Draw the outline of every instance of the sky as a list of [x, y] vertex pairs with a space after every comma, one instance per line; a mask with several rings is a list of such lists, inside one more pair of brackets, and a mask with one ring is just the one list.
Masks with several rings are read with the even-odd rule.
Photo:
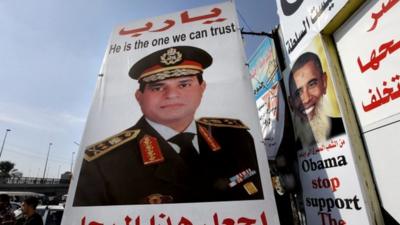
[[[114, 1], [98, 0], [70, 0], [66, 1], [56, 0], [0, 0], [0, 47], [0, 143], [4, 141], [6, 129], [12, 129], [7, 135], [0, 161], [8, 160], [15, 163], [15, 168], [22, 172], [23, 176], [36, 177], [43, 176], [48, 151], [50, 146], [48, 161], [45, 177], [56, 178], [66, 171], [70, 171], [71, 165], [76, 156], [95, 89], [95, 85], [111, 31], [118, 25], [136, 20], [143, 19], [222, 2], [218, 0], [118, 0]], [[236, 0], [235, 2], [241, 27], [246, 31], [269, 32], [278, 25], [275, 0]], [[245, 35], [244, 40], [246, 53], [249, 58], [265, 37]]]

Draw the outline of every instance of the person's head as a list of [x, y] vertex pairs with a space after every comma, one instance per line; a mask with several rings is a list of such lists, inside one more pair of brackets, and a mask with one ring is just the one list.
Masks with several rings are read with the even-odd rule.
[[0, 210], [2, 210], [9, 206], [10, 204], [10, 197], [6, 194], [0, 194]]
[[212, 57], [205, 51], [196, 47], [184, 46], [178, 46], [157, 51], [145, 57], [133, 65], [129, 73], [132, 78], [138, 80], [140, 87], [135, 93], [135, 97], [138, 102], [145, 117], [152, 121], [169, 127], [178, 131], [182, 131], [190, 124], [199, 105], [206, 87], [206, 84], [202, 76], [204, 69], [211, 65], [212, 61]]
[[37, 205], [39, 204], [39, 200], [35, 197], [29, 197], [25, 199], [24, 199], [21, 206], [22, 213], [29, 216], [33, 214], [36, 210]]
[[307, 52], [299, 57], [295, 62], [292, 68], [291, 72], [289, 76], [289, 92], [290, 90], [289, 102], [295, 114], [305, 121], [309, 120], [309, 121], [313, 120], [318, 108], [322, 103], [323, 96], [326, 92], [327, 84], [327, 77], [325, 72], [323, 71], [319, 57], [315, 53]]
[[300, 139], [304, 147], [325, 141], [331, 129], [331, 125], [328, 117], [323, 109], [322, 103], [324, 94], [326, 93], [327, 83], [327, 77], [325, 72], [323, 71], [319, 57], [315, 54], [310, 52], [306, 52], [297, 59], [292, 68], [289, 78], [289, 88], [290, 94], [289, 99], [289, 103], [295, 114], [294, 119], [294, 123], [296, 134]]

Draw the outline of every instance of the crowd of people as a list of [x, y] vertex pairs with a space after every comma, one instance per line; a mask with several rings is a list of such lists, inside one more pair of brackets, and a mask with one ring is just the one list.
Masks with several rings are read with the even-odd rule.
[[36, 208], [39, 203], [38, 198], [34, 197], [29, 197], [23, 200], [22, 203], [21, 208], [23, 216], [17, 219], [10, 204], [10, 197], [6, 194], [0, 194], [0, 225], [43, 225], [43, 221], [41, 216], [37, 213]]

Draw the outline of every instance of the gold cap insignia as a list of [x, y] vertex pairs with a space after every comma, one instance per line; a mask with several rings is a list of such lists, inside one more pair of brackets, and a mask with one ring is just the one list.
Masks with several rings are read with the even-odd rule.
[[172, 65], [176, 64], [181, 61], [182, 61], [182, 53], [177, 50], [178, 49], [173, 48], [169, 48], [166, 53], [162, 54], [160, 57], [160, 62], [165, 65]]

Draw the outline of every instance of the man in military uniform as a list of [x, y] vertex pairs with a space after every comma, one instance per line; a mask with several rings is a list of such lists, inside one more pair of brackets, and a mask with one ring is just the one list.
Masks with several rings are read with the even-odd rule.
[[201, 118], [194, 121], [194, 115], [200, 103], [206, 84], [202, 76], [204, 70], [212, 64], [212, 57], [202, 49], [188, 46], [177, 46], [155, 52], [145, 57], [132, 66], [129, 72], [131, 78], [138, 80], [140, 86], [135, 95], [144, 116], [133, 126], [105, 140], [87, 147], [79, 177], [73, 206], [176, 203], [263, 199], [263, 195], [253, 138], [244, 124], [239, 120], [223, 118]]

